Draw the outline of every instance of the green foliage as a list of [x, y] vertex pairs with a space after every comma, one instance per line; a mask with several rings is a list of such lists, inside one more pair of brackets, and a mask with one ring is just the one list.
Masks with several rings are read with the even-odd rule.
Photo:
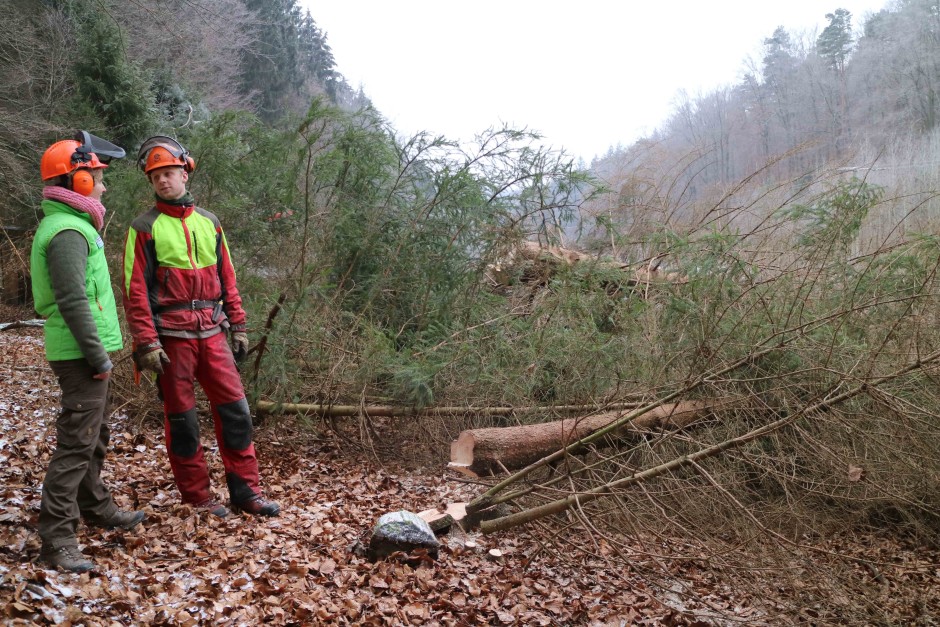
[[829, 22], [816, 41], [816, 47], [820, 56], [826, 60], [831, 69], [841, 73], [844, 71], [846, 60], [851, 52], [853, 43], [851, 20], [851, 12], [841, 8], [825, 15]]
[[256, 252], [275, 245], [274, 234], [286, 225], [274, 216], [295, 213], [298, 209], [298, 195], [295, 183], [300, 167], [290, 133], [272, 128], [248, 112], [227, 112], [213, 117], [208, 123], [198, 125], [182, 139], [196, 161], [197, 168], [190, 179], [190, 187], [200, 204], [223, 215], [227, 234], [239, 247], [248, 248], [249, 242]]
[[383, 128], [366, 114], [354, 124], [346, 124], [333, 136], [330, 150], [318, 154], [313, 170], [324, 166], [337, 177], [329, 193], [336, 201], [331, 210], [330, 229], [320, 247], [332, 267], [332, 283], [344, 294], [343, 306], [366, 314], [403, 344], [433, 324], [450, 326], [456, 309], [470, 304], [486, 262], [506, 240], [500, 236], [520, 237], [519, 228], [527, 219], [569, 209], [570, 186], [576, 186], [564, 164], [546, 161], [544, 154], [531, 152], [522, 143], [530, 138], [505, 129], [483, 139], [478, 154], [463, 156], [452, 143], [420, 134], [402, 146], [395, 145]]
[[126, 59], [121, 29], [104, 13], [100, 13], [93, 9], [85, 9], [70, 3], [79, 36], [77, 54], [74, 69], [79, 106], [89, 107], [102, 119], [114, 141], [122, 146], [132, 146], [145, 138], [155, 118], [153, 99], [143, 72]]
[[870, 210], [883, 196], [883, 188], [853, 177], [850, 181], [837, 185], [811, 205], [797, 205], [783, 210], [782, 215], [786, 218], [803, 222], [798, 237], [798, 244], [809, 247], [835, 246], [844, 251], [856, 237], [864, 219]]

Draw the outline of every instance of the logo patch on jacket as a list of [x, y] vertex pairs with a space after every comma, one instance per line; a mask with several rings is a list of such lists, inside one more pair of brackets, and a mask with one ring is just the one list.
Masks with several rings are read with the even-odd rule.
[[104, 243], [102, 237], [98, 235], [95, 242], [97, 247], [97, 248], [101, 249], [104, 247]]

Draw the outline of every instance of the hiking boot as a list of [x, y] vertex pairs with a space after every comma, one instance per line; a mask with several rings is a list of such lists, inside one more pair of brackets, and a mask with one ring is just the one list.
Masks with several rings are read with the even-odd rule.
[[241, 511], [260, 516], [273, 517], [278, 515], [280, 511], [279, 505], [276, 502], [264, 500], [260, 495], [254, 495], [249, 500], [240, 502], [232, 502], [232, 508], [237, 511]]
[[219, 518], [225, 518], [229, 513], [228, 508], [211, 498], [210, 498], [200, 503], [192, 505], [193, 508], [200, 511], [204, 511]]
[[40, 560], [53, 567], [59, 569], [74, 573], [81, 573], [94, 569], [94, 564], [86, 558], [76, 546], [65, 546], [55, 549], [43, 549], [40, 554]]
[[86, 518], [86, 524], [93, 526], [110, 529], [119, 528], [126, 530], [130, 530], [144, 520], [147, 515], [142, 511], [133, 511], [117, 510], [109, 517], [102, 519], [90, 518]]

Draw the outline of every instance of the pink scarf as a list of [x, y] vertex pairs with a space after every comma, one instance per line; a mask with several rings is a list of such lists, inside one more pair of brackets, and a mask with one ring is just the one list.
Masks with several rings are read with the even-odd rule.
[[88, 196], [84, 196], [73, 191], [57, 186], [46, 186], [43, 190], [43, 198], [61, 202], [79, 211], [84, 212], [91, 216], [96, 229], [99, 231], [104, 227], [104, 217], [106, 209], [101, 202]]

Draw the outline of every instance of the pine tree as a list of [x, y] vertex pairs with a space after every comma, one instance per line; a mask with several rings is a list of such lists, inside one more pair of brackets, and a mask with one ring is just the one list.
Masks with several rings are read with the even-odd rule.
[[242, 58], [242, 72], [241, 89], [243, 93], [256, 95], [259, 114], [269, 122], [277, 119], [284, 112], [285, 104], [290, 95], [296, 92], [303, 80], [298, 71], [301, 52], [298, 28], [300, 24], [300, 12], [295, 0], [245, 0], [245, 4], [256, 16], [257, 20], [254, 32], [254, 43], [244, 51]]
[[851, 12], [841, 8], [824, 16], [829, 20], [829, 24], [822, 32], [816, 42], [816, 48], [819, 55], [826, 60], [828, 66], [840, 75], [844, 74], [846, 61], [852, 50], [853, 42], [851, 23]]
[[106, 15], [75, 6], [74, 19], [81, 23], [82, 37], [78, 39], [79, 53], [74, 68], [78, 96], [82, 105], [89, 106], [104, 121], [111, 135], [120, 145], [133, 146], [147, 134], [153, 121], [154, 107], [153, 98], [143, 72], [125, 57], [122, 30]]

